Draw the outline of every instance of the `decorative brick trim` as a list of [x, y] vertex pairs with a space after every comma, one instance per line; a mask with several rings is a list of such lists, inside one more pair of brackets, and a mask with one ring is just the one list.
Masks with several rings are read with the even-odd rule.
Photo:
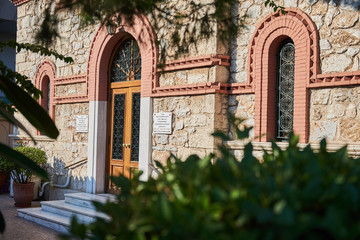
[[[43, 80], [48, 77], [50, 84], [50, 89], [49, 114], [52, 119], [56, 118], [55, 117], [55, 105], [60, 104], [75, 103], [79, 103], [88, 102], [89, 100], [88, 93], [88, 89], [86, 94], [82, 95], [76, 95], [68, 96], [56, 97], [56, 90], [55, 86], [65, 85], [79, 83], [87, 83], [87, 75], [76, 75], [65, 77], [56, 78], [56, 70], [55, 65], [50, 61], [46, 60], [40, 64], [37, 70], [35, 77], [35, 85], [38, 89], [43, 90], [44, 96], [48, 96], [44, 87]], [[46, 106], [46, 98], [39, 100], [40, 105], [44, 107]]]
[[[49, 111], [49, 116], [53, 119], [55, 118], [54, 107], [55, 109], [54, 100], [55, 92], [54, 83], [56, 76], [56, 70], [55, 66], [51, 61], [47, 60], [45, 60], [38, 66], [37, 71], [35, 75], [35, 87], [39, 89], [43, 92], [44, 97], [39, 99], [39, 104], [44, 108], [48, 107], [47, 106], [47, 96], [49, 96], [49, 106], [48, 113]], [[43, 81], [47, 81], [50, 85], [50, 92], [48, 95], [47, 90], [47, 84]]]
[[254, 93], [254, 90], [253, 86], [246, 83], [230, 83], [229, 86], [228, 94], [250, 94]]
[[67, 77], [63, 77], [55, 79], [54, 82], [55, 85], [65, 85], [79, 83], [85, 83], [87, 82], [87, 78], [86, 74], [82, 75], [75, 75]]
[[8, 0], [11, 2], [16, 6], [18, 6], [28, 2], [32, 0]]
[[[156, 87], [152, 89], [151, 97], [178, 96], [194, 95], [209, 94], [217, 93], [228, 94], [248, 94], [254, 92], [252, 86], [245, 83], [226, 83], [214, 82], [212, 83], [203, 83], [182, 85], [172, 86]], [[165, 72], [181, 70], [215, 66], [230, 66], [230, 56], [224, 55], [211, 54], [211, 55], [200, 56], [196, 57], [181, 59], [171, 61], [167, 61], [163, 69], [160, 68], [156, 70], [159, 72]]]
[[54, 100], [55, 104], [63, 104], [76, 103], [80, 103], [89, 102], [89, 99], [87, 95], [72, 95], [74, 96], [60, 97], [54, 97]]
[[157, 88], [153, 90], [151, 97], [177, 96], [199, 95], [219, 93], [224, 94], [249, 94], [254, 93], [252, 86], [241, 83], [228, 83], [212, 82], [210, 83], [204, 83], [192, 84], [172, 86], [157, 87]]
[[89, 100], [96, 100], [107, 101], [108, 71], [108, 65], [113, 51], [117, 44], [125, 37], [130, 34], [137, 42], [140, 48], [142, 61], [141, 80], [141, 97], [149, 97], [151, 94], [151, 90], [157, 86], [158, 75], [156, 70], [158, 55], [158, 51], [155, 42], [156, 38], [149, 21], [144, 15], [134, 15], [132, 23], [127, 23], [126, 19], [122, 20], [123, 25], [117, 28], [115, 35], [108, 35], [105, 25], [100, 26], [95, 35], [90, 48], [90, 52], [88, 60], [87, 74], [87, 78], [89, 93]]
[[217, 65], [222, 66], [230, 66], [230, 56], [226, 55], [220, 55], [213, 54], [209, 55], [195, 57], [182, 59], [180, 59], [166, 62], [164, 68], [160, 68], [156, 71], [161, 72], [176, 71], [178, 70], [191, 69], [195, 68], [208, 67]]
[[310, 79], [310, 83], [309, 88], [316, 88], [331, 87], [346, 86], [355, 85], [359, 85], [360, 83], [360, 71], [354, 71], [350, 72], [335, 73], [325, 74], [318, 74], [316, 78], [311, 80]]
[[318, 44], [319, 40], [317, 29], [310, 17], [300, 10], [293, 8], [288, 8], [284, 10], [288, 13], [283, 15], [278, 12], [271, 14], [259, 23], [250, 42], [249, 48], [248, 69], [248, 85], [253, 85], [255, 89], [255, 125], [254, 127], [255, 135], [259, 137], [259, 141], [268, 141], [275, 136], [276, 106], [276, 88], [276, 62], [273, 58], [276, 54], [279, 45], [284, 39], [289, 38], [293, 40], [295, 47], [294, 111], [293, 120], [294, 132], [300, 135], [300, 142], [308, 142], [308, 108], [309, 104], [307, 87], [310, 85], [310, 79], [315, 79], [319, 71], [319, 48]]
[[315, 24], [307, 14], [295, 8], [287, 8], [285, 16], [278, 12], [274, 13], [267, 16], [257, 27], [254, 33], [250, 42], [249, 48], [248, 71], [249, 72], [248, 79], [248, 83], [250, 84], [254, 81], [255, 67], [256, 64], [255, 59], [255, 48], [256, 42], [265, 37], [264, 34], [268, 35], [276, 29], [289, 28], [295, 31], [301, 31], [305, 35], [298, 34], [299, 38], [304, 37], [304, 41], [306, 38], [306, 44], [309, 44], [308, 48], [308, 58], [310, 61], [309, 72], [310, 70], [310, 79], [315, 79], [317, 74], [319, 73], [319, 44], [318, 46], [319, 39], [318, 32]]

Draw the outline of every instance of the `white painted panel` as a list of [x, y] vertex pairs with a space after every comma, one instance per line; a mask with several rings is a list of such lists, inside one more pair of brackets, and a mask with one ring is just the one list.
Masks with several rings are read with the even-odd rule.
[[149, 168], [149, 164], [151, 160], [152, 148], [151, 134], [152, 130], [152, 100], [150, 97], [141, 98], [140, 115], [140, 132], [139, 155], [139, 170], [144, 171], [140, 179], [143, 181], [147, 181], [150, 173]]
[[89, 128], [88, 151], [88, 178], [86, 191], [89, 193], [100, 193], [104, 192], [105, 188], [105, 167], [106, 145], [106, 133], [107, 111], [107, 101], [89, 101]]

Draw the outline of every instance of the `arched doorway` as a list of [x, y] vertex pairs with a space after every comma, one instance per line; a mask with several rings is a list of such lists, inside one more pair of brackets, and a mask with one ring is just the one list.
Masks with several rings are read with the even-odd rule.
[[[107, 143], [110, 143], [108, 131], [111, 128], [108, 122], [109, 118], [109, 99], [113, 99], [109, 91], [109, 73], [114, 53], [123, 42], [132, 37], [138, 45], [141, 53], [141, 82], [140, 105], [139, 148], [138, 167], [143, 173], [139, 179], [146, 181], [150, 173], [148, 164], [151, 160], [152, 146], [151, 147], [152, 139], [151, 131], [152, 123], [152, 101], [151, 97], [152, 88], [156, 85], [158, 76], [156, 71], [158, 54], [155, 42], [155, 36], [152, 30], [150, 23], [146, 17], [141, 15], [134, 15], [131, 22], [122, 21], [123, 25], [118, 27], [114, 35], [109, 35], [105, 25], [101, 26], [95, 34], [89, 52], [89, 56], [87, 70], [88, 91], [89, 99], [89, 125], [88, 148], [88, 162], [87, 167], [88, 175], [86, 191], [90, 193], [102, 193], [106, 191], [108, 186], [106, 174], [110, 172], [110, 168], [106, 164], [109, 157], [109, 147]], [[128, 81], [123, 85], [130, 84], [129, 86], [136, 81]], [[123, 142], [123, 144], [129, 144], [129, 142]]]
[[[141, 55], [139, 47], [136, 41], [131, 35], [127, 34], [120, 41], [113, 53], [109, 67], [109, 78], [108, 91], [109, 95], [108, 106], [108, 130], [107, 169], [107, 176], [117, 176], [122, 175], [131, 179], [133, 171], [139, 167], [139, 141], [140, 119], [140, 102], [141, 80]], [[109, 181], [107, 185], [109, 192], [113, 192], [114, 188]]]

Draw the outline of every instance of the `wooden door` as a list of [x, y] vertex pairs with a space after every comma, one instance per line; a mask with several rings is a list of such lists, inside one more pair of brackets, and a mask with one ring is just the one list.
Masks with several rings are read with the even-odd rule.
[[[133, 81], [130, 86], [119, 88], [117, 87], [122, 84], [112, 83], [110, 99], [110, 122], [109, 120], [110, 129], [108, 137], [109, 141], [109, 147], [108, 151], [109, 155], [108, 168], [109, 169], [108, 176], [116, 176], [123, 175], [128, 178], [131, 178], [134, 170], [138, 168], [139, 148], [139, 138], [140, 116], [140, 86], [136, 86], [138, 81]], [[110, 193], [114, 190], [114, 185], [113, 187], [110, 180], [108, 183]]]
[[[122, 175], [128, 178], [132, 177], [133, 170], [138, 168], [139, 154], [139, 139], [140, 117], [140, 96], [141, 74], [141, 57], [140, 50], [135, 40], [130, 35], [126, 35], [113, 54], [109, 69], [108, 127], [107, 171], [106, 174], [108, 180], [110, 176], [117, 176]], [[110, 193], [116, 190], [109, 180], [107, 182], [107, 189]]]

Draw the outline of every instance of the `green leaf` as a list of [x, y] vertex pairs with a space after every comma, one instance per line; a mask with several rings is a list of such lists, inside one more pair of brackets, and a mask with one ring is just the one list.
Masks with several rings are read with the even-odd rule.
[[326, 152], [326, 144], [327, 146], [326, 142], [326, 138], [323, 138], [320, 142], [320, 151], [322, 152]]
[[200, 160], [199, 156], [195, 154], [190, 155], [188, 158], [187, 158], [185, 162], [191, 162]]
[[0, 105], [0, 114], [8, 121], [12, 123], [21, 129], [28, 134], [35, 143], [36, 145], [36, 143], [35, 139], [34, 139], [29, 131], [11, 114], [3, 108]]
[[217, 131], [213, 133], [212, 136], [217, 137], [224, 141], [228, 141], [231, 140], [225, 133], [220, 131]]
[[0, 89], [4, 92], [6, 96], [25, 117], [30, 123], [42, 133], [46, 135], [51, 138], [56, 139], [59, 133], [54, 123], [47, 113], [30, 95], [25, 92], [18, 86], [10, 80], [6, 78], [2, 78], [0, 81]]
[[30, 159], [17, 151], [16, 151], [9, 147], [1, 143], [0, 144], [0, 151], [1, 155], [5, 157], [14, 162], [22, 167], [27, 169], [47, 181], [49, 181], [48, 175], [46, 171], [40, 167], [34, 162]]
[[[87, 234], [86, 231], [86, 227], [84, 223], [78, 222], [77, 217], [75, 216], [73, 216], [71, 220], [70, 233], [75, 234], [75, 235], [80, 237], [80, 239], [86, 239]], [[64, 234], [63, 236], [65, 236]]]
[[159, 162], [160, 161], [154, 160], [156, 167], [157, 167], [163, 170], [164, 169], [163, 165]]
[[171, 208], [169, 204], [169, 202], [165, 193], [163, 192], [161, 192], [159, 196], [159, 209], [162, 217], [166, 220], [170, 220], [171, 218]]
[[214, 154], [210, 154], [200, 160], [198, 164], [200, 169], [202, 169], [210, 165], [208, 164], [211, 164], [211, 160], [214, 158]]
[[129, 193], [131, 187], [130, 180], [123, 176], [124, 175], [120, 175], [116, 177], [110, 177], [112, 183], [114, 184], [121, 189], [122, 193]]
[[299, 137], [298, 135], [294, 135], [294, 134], [292, 131], [289, 135], [289, 141], [288, 139], [289, 143], [289, 147], [296, 147], [299, 141]]
[[238, 128], [236, 128], [236, 134], [238, 139], [240, 140], [244, 139], [249, 138], [249, 134], [253, 127], [249, 127], [242, 131]]

